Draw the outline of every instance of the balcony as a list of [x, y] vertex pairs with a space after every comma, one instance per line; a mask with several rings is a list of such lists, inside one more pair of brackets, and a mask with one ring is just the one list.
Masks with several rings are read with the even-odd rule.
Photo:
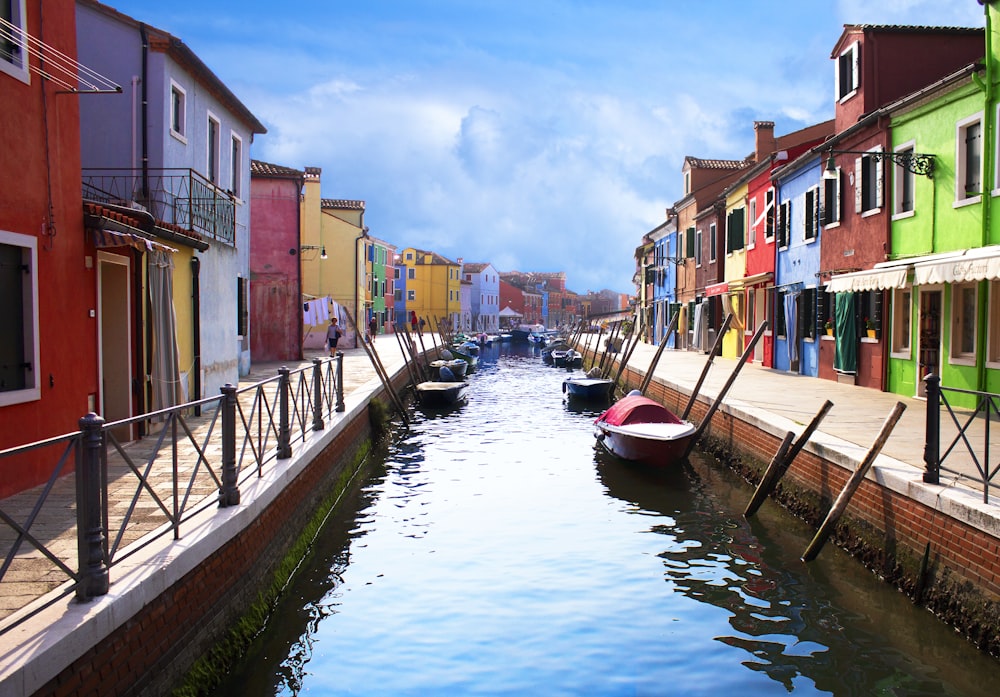
[[142, 170], [123, 168], [83, 168], [82, 173], [83, 199], [104, 203], [134, 207], [139, 206], [152, 214], [157, 221], [171, 224], [231, 246], [235, 245], [235, 200], [230, 194], [220, 189], [194, 170], [184, 168], [148, 169], [144, 177]]

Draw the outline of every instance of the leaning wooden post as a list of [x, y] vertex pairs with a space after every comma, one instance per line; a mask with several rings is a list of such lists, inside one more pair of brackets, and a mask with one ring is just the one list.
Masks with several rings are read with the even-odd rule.
[[765, 485], [765, 482], [776, 481], [773, 472], [779, 468], [781, 463], [785, 458], [791, 446], [794, 436], [794, 432], [788, 431], [783, 440], [768, 466], [762, 479], [745, 510], [744, 517], [751, 517], [759, 508], [766, 496], [771, 487]]
[[[395, 391], [390, 380], [387, 372], [375, 352], [374, 345], [370, 345], [369, 342], [362, 341], [362, 346], [366, 352], [374, 368], [376, 373], [388, 394], [390, 400], [397, 410], [406, 425], [409, 426], [409, 421], [407, 417], [405, 408]], [[358, 328], [351, 314], [345, 310], [345, 315], [356, 333], [358, 332]]]
[[612, 392], [617, 388], [619, 379], [620, 379], [630, 359], [633, 352], [639, 341], [639, 334], [635, 327], [631, 339], [632, 339], [625, 351], [624, 351], [622, 360], [620, 361], [618, 370], [613, 381]]
[[834, 529], [854, 493], [859, 487], [906, 408], [905, 404], [898, 402], [884, 423], [878, 437], [862, 462], [852, 475], [837, 498], [819, 529], [802, 556], [802, 561], [808, 562], [815, 559], [827, 539]]
[[681, 419], [687, 419], [700, 392], [703, 383], [714, 361], [715, 357], [721, 353], [722, 341], [733, 319], [733, 314], [729, 313], [726, 317], [719, 333], [706, 361], [698, 380], [694, 388], [687, 404], [681, 415]]
[[826, 400], [822, 407], [788, 452], [782, 454], [780, 449], [767, 469], [760, 482], [745, 511], [744, 515], [748, 517], [753, 515], [781, 478], [787, 471], [789, 467], [833, 405], [830, 400]]
[[674, 329], [678, 320], [679, 312], [675, 312], [666, 329], [652, 361], [639, 389], [644, 395], [651, 381], [655, 369], [665, 349], [670, 335]]
[[684, 455], [685, 459], [694, 447], [696, 443], [707, 429], [715, 412], [721, 404], [742, 368], [745, 364], [756, 345], [762, 337], [765, 330], [768, 325], [767, 321], [763, 321], [751, 341], [745, 349], [738, 363], [714, 402], [710, 407], [698, 428], [694, 436], [690, 441]]

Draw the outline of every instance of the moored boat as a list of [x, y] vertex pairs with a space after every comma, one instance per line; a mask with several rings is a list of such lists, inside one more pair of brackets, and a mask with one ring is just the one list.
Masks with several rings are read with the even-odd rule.
[[446, 407], [453, 406], [462, 402], [467, 398], [468, 383], [460, 381], [427, 381], [416, 385], [417, 396], [422, 406], [431, 407]]
[[443, 369], [447, 369], [450, 373], [453, 379], [461, 380], [466, 375], [468, 364], [465, 360], [458, 358], [447, 360], [441, 359], [433, 361], [429, 364], [431, 375], [434, 381], [450, 381], [450, 379], [444, 379], [442, 376], [444, 372]]
[[694, 424], [680, 418], [658, 403], [641, 395], [638, 391], [633, 391], [612, 406], [595, 420], [595, 435], [599, 443], [611, 453], [623, 459], [650, 465], [665, 466], [674, 464], [682, 460], [697, 429]]
[[596, 401], [600, 400], [607, 401], [610, 397], [613, 384], [613, 380], [597, 377], [580, 376], [569, 378], [563, 381], [562, 390], [567, 397], [574, 399]]

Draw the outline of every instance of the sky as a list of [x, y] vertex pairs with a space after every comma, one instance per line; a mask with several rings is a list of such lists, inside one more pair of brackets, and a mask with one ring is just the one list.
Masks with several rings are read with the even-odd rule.
[[741, 160], [754, 150], [753, 121], [775, 121], [778, 136], [833, 118], [833, 47], [847, 23], [983, 27], [986, 19], [977, 0], [399, 0], [302, 0], [288, 5], [260, 0], [103, 0], [117, 10], [174, 35], [190, 47], [268, 129], [251, 144], [252, 158], [293, 168], [321, 167], [323, 197], [366, 201], [365, 222], [372, 236], [395, 245], [434, 251], [456, 261], [492, 263], [498, 271], [566, 272], [567, 288], [581, 294], [604, 289], [634, 294], [635, 251], [643, 235], [665, 221], [665, 209], [681, 198], [684, 156]]

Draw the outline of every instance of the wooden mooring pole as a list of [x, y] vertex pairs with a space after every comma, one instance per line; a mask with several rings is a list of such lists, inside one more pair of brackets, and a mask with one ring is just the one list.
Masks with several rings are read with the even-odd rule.
[[826, 400], [820, 410], [790, 449], [792, 432], [788, 432], [784, 442], [765, 472], [746, 509], [744, 515], [748, 517], [752, 516], [775, 487], [780, 479], [787, 471], [791, 464], [833, 406], [831, 400]]
[[639, 389], [640, 393], [645, 394], [651, 381], [655, 369], [665, 349], [667, 342], [677, 323], [679, 315], [679, 311], [675, 312], [668, 325]]
[[[404, 405], [395, 391], [385, 368], [378, 357], [372, 341], [371, 346], [366, 340], [362, 339], [361, 343], [383, 385], [388, 393], [390, 400], [397, 410], [407, 427], [409, 427], [409, 422]], [[343, 308], [344, 313], [355, 332], [357, 336], [360, 336], [358, 328], [352, 316], [349, 311]]]
[[849, 479], [834, 503], [830, 511], [802, 556], [802, 560], [806, 562], [812, 561], [817, 556], [842, 515], [855, 491], [859, 488], [865, 477], [906, 408], [905, 404], [898, 402], [884, 423], [876, 440], [864, 459]]

